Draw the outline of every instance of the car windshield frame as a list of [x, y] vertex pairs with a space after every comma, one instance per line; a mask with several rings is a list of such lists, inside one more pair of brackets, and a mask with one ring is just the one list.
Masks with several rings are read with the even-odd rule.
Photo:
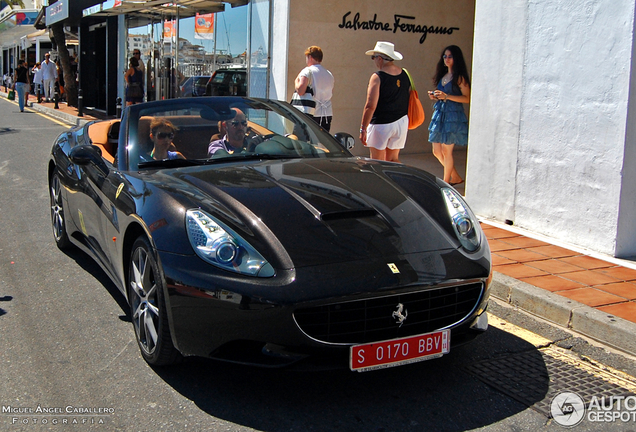
[[[146, 169], [164, 169], [181, 166], [191, 166], [207, 164], [216, 165], [224, 161], [238, 163], [261, 159], [266, 160], [306, 158], [345, 158], [354, 156], [331, 135], [310, 118], [286, 102], [256, 98], [224, 96], [216, 97], [182, 98], [131, 105], [124, 109], [120, 139], [127, 144], [120, 147], [119, 159], [121, 168], [130, 171]], [[242, 158], [234, 154], [221, 151], [209, 156], [207, 149], [211, 141], [225, 138], [218, 134], [220, 123], [233, 118], [236, 114], [236, 108], [245, 114], [247, 123], [245, 139], [251, 145], [240, 152], [251, 156]], [[175, 129], [170, 151], [176, 151], [182, 157], [192, 160], [193, 164], [149, 163], [155, 161], [153, 142], [150, 136], [150, 125], [155, 118], [165, 118], [175, 125]]]

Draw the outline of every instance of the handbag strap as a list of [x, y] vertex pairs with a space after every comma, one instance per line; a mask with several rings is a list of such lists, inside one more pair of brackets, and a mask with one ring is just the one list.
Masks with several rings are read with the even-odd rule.
[[406, 73], [409, 78], [410, 84], [412, 90], [416, 91], [416, 89], [412, 78], [410, 74], [407, 69], [403, 68], [403, 69]]

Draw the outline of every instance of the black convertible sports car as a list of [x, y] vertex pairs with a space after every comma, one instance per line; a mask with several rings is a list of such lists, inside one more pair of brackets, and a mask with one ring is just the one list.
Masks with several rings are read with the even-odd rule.
[[[126, 107], [122, 119], [93, 122], [61, 134], [54, 142], [48, 168], [53, 233], [59, 248], [76, 246], [95, 259], [128, 299], [135, 334], [144, 359], [152, 365], [166, 365], [192, 355], [270, 367], [324, 364], [365, 371], [438, 357], [486, 330], [491, 267], [489, 246], [476, 218], [457, 191], [429, 173], [403, 165], [355, 157], [348, 151], [354, 139], [344, 132], [331, 136], [303, 114], [284, 102], [238, 97], [204, 97], [153, 102]], [[240, 147], [227, 145], [231, 135], [244, 140]]]

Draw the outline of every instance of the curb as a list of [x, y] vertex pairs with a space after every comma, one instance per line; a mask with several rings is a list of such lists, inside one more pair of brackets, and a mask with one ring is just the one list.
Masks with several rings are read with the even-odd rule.
[[[46, 107], [43, 106], [35, 102], [29, 101], [26, 107], [34, 111], [42, 113], [73, 126], [77, 126], [82, 125], [88, 122], [94, 119], [82, 119], [72, 114], [66, 113], [62, 111]], [[7, 93], [0, 90], [0, 97], [5, 98], [7, 97]], [[30, 98], [35, 96], [31, 95], [30, 94]]]
[[49, 116], [57, 119], [74, 126], [78, 126], [87, 123], [92, 120], [84, 119], [80, 119], [75, 115], [56, 110], [51, 108], [45, 107], [33, 102], [29, 102], [29, 108], [35, 111], [45, 114]]
[[492, 296], [522, 310], [574, 331], [629, 354], [636, 355], [636, 324], [551, 292], [534, 286], [497, 272], [493, 272], [493, 278], [490, 288]]

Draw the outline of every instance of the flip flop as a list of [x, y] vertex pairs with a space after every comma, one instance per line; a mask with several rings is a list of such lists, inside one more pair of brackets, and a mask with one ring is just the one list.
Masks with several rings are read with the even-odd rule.
[[448, 183], [452, 186], [458, 185], [464, 183], [464, 180], [460, 180], [459, 182], [450, 182]]

